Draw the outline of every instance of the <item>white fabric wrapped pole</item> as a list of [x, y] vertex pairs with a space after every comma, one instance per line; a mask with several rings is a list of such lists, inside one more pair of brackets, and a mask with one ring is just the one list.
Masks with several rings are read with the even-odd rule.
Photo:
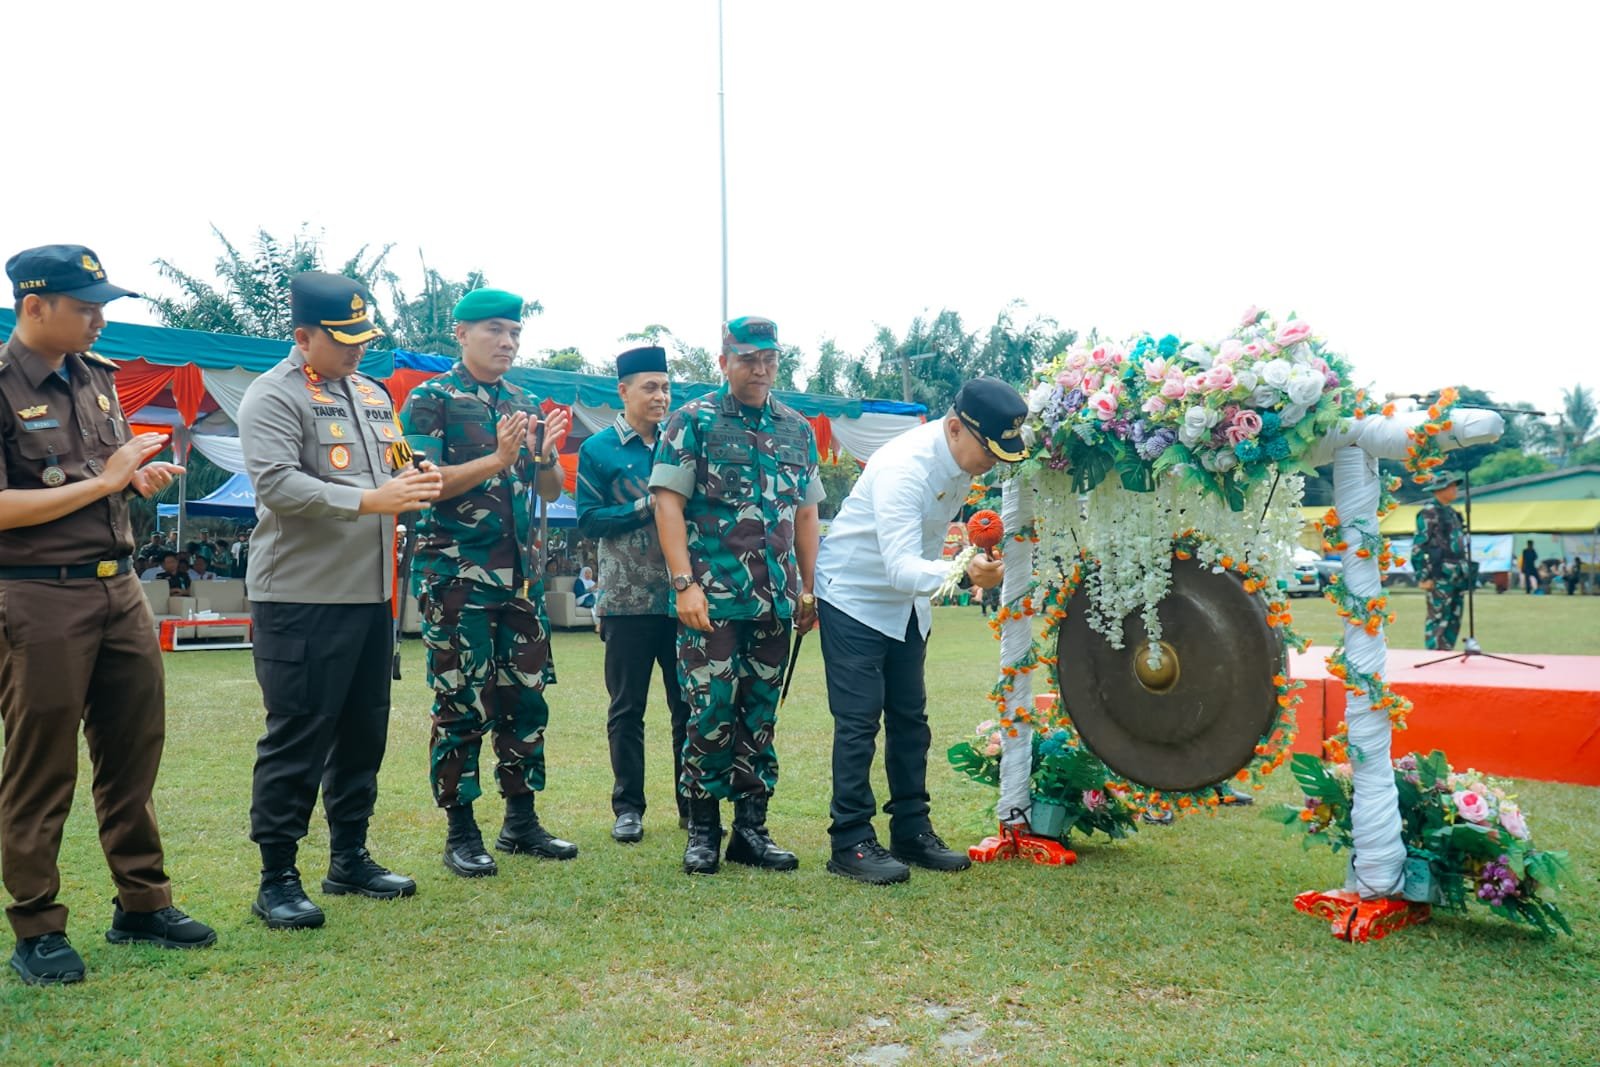
[[[1016, 736], [1007, 731], [1002, 735], [999, 799], [996, 813], [1002, 823], [1021, 821], [1011, 817], [1013, 811], [1026, 811], [1031, 803], [1030, 795], [1033, 725], [1015, 720], [1017, 709], [1031, 714], [1034, 707], [1030, 674], [1018, 673], [1010, 678], [1014, 689], [1006, 696]], [[1030, 539], [1014, 537], [1033, 518], [1032, 489], [1022, 486], [1018, 478], [1005, 482], [1002, 499], [1003, 555], [1005, 571], [1001, 592], [1001, 605], [1012, 605], [1028, 594], [1033, 572], [1033, 546]], [[1002, 667], [1014, 666], [1025, 658], [1032, 647], [1033, 618], [1018, 615], [1002, 623], [1000, 661]], [[1001, 681], [1007, 680], [1002, 670]]]
[[[1392, 725], [1386, 712], [1373, 710], [1367, 693], [1347, 691], [1346, 716], [1353, 780], [1352, 829], [1354, 887], [1365, 900], [1398, 894], [1402, 886], [1406, 853], [1401, 836], [1398, 794], [1391, 764]], [[1334, 458], [1334, 505], [1339, 515], [1342, 541], [1357, 547], [1364, 536], [1377, 533], [1380, 486], [1377, 459], [1356, 445], [1347, 445]], [[1345, 653], [1352, 673], [1380, 674], [1386, 671], [1386, 629], [1380, 628], [1376, 635], [1368, 634], [1358, 617], [1345, 621]], [[1382, 595], [1380, 565], [1375, 552], [1362, 559], [1351, 550], [1344, 555], [1343, 580], [1353, 598], [1362, 602]]]

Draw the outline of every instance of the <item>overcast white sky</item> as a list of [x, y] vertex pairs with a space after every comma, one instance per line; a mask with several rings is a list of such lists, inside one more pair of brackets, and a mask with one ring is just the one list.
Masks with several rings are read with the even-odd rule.
[[[915, 314], [953, 307], [977, 330], [1014, 297], [1072, 327], [1220, 339], [1249, 303], [1304, 316], [1382, 390], [1414, 391], [1459, 381], [1553, 408], [1563, 386], [1596, 382], [1597, 207], [1593, 102], [1600, 99], [1594, 16], [1586, 5], [1431, 3], [1016, 3], [726, 0], [725, 13], [732, 313], [773, 317], [783, 338], [813, 354], [823, 337], [859, 351], [881, 323], [902, 332]], [[593, 361], [615, 354], [621, 333], [661, 322], [692, 342], [715, 345], [720, 314], [716, 0], [615, 3], [80, 3], [7, 7], [3, 69], [8, 102], [3, 254], [34, 244], [72, 240], [94, 246], [117, 283], [161, 292], [157, 256], [205, 272], [217, 255], [210, 224], [243, 243], [259, 225], [282, 237], [308, 222], [337, 262], [363, 243], [396, 243], [391, 261], [415, 288], [418, 251], [451, 278], [475, 269], [547, 307], [525, 332], [524, 351], [576, 345]], [[144, 308], [122, 301], [111, 317], [149, 322]]]

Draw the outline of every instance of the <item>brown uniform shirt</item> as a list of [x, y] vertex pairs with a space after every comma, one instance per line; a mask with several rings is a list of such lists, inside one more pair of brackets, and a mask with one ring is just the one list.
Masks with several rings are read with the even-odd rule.
[[[0, 489], [48, 489], [47, 471], [54, 466], [64, 474], [63, 484], [91, 479], [104, 472], [106, 461], [131, 436], [114, 390], [115, 363], [94, 353], [68, 354], [63, 364], [69, 379], [64, 381], [43, 359], [14, 336], [0, 347], [0, 442], [5, 454], [0, 469]], [[48, 523], [0, 531], [0, 566], [77, 565], [131, 556], [135, 544], [125, 494], [114, 493]]]

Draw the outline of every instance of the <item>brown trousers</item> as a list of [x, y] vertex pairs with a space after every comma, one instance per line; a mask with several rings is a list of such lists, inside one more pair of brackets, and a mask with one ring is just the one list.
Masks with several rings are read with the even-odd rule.
[[60, 887], [57, 858], [77, 779], [78, 732], [81, 724], [93, 766], [93, 793], [101, 841], [121, 906], [128, 911], [155, 911], [172, 903], [151, 796], [165, 740], [164, 671], [148, 602], [136, 577], [131, 573], [108, 579], [0, 580], [0, 717], [4, 726], [4, 749], [0, 764], [0, 875], [14, 902], [6, 912], [17, 938], [66, 931], [67, 908], [55, 901]]

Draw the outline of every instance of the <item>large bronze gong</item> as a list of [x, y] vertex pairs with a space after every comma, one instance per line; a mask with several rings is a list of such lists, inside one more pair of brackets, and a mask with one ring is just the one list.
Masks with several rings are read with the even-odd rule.
[[1173, 561], [1171, 590], [1158, 607], [1162, 630], [1160, 665], [1152, 670], [1147, 663], [1147, 637], [1137, 611], [1122, 620], [1124, 648], [1115, 649], [1088, 625], [1086, 594], [1081, 588], [1071, 601], [1058, 640], [1061, 697], [1085, 745], [1109, 767], [1131, 781], [1170, 791], [1194, 790], [1224, 781], [1249, 764], [1260, 739], [1272, 724], [1277, 708], [1273, 675], [1283, 667], [1283, 641], [1266, 622], [1264, 605], [1230, 573], [1218, 574], [1195, 561]]

